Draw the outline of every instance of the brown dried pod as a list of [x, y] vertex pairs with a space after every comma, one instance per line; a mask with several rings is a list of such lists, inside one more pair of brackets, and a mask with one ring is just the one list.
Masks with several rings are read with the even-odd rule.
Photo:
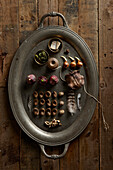
[[57, 100], [52, 100], [52, 106], [55, 107], [57, 106]]
[[45, 115], [45, 109], [43, 108], [40, 109], [40, 114], [41, 116]]
[[41, 91], [39, 94], [39, 98], [43, 98], [44, 97], [44, 93]]
[[46, 111], [46, 113], [49, 117], [51, 114], [51, 108], [47, 108]]
[[36, 91], [34, 91], [33, 95], [36, 99], [38, 96], [38, 92]]
[[48, 98], [52, 97], [51, 96], [51, 92], [50, 91], [46, 91], [45, 93], [45, 97]]
[[50, 99], [48, 99], [46, 100], [46, 104], [49, 108], [51, 106], [51, 102]]
[[57, 96], [57, 92], [55, 91], [54, 90], [52, 94], [53, 98], [56, 98]]
[[81, 88], [84, 84], [84, 76], [80, 74], [81, 73], [77, 70], [75, 70], [71, 72], [65, 76], [65, 79], [68, 86], [69, 87], [72, 89], [76, 89]]
[[64, 92], [59, 92], [59, 97], [60, 97], [64, 96]]
[[64, 104], [64, 101], [60, 101], [59, 104], [61, 106], [65, 105]]
[[55, 108], [53, 109], [52, 110], [52, 114], [54, 117], [57, 113], [59, 111]]
[[63, 110], [59, 110], [59, 114], [62, 115], [66, 112]]
[[35, 107], [33, 110], [34, 115], [37, 115], [35, 116], [39, 115], [39, 109]]
[[45, 99], [40, 99], [40, 104], [42, 107], [45, 103]]
[[38, 105], [38, 99], [34, 99], [33, 103], [35, 107], [36, 106]]

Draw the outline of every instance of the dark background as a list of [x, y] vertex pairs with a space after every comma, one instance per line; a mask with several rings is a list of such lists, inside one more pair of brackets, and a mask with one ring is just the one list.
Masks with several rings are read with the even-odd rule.
[[[113, 17], [113, 0], [42, 0], [0, 0], [0, 169], [3, 170], [70, 170], [113, 170], [113, 87]], [[109, 131], [105, 132], [103, 127], [100, 107], [97, 106], [93, 117], [88, 126], [85, 130], [78, 138], [71, 142], [68, 152], [63, 158], [55, 160], [51, 160], [45, 157], [41, 151], [37, 143], [30, 139], [19, 127], [14, 118], [9, 105], [7, 89], [8, 74], [11, 62], [15, 53], [19, 46], [38, 26], [41, 17], [46, 13], [51, 11], [57, 11], [62, 13], [65, 17], [71, 29], [83, 37], [93, 52], [99, 73], [99, 99], [103, 104], [105, 117], [110, 127]], [[46, 19], [45, 24], [55, 25], [62, 24], [61, 20], [57, 18]], [[60, 153], [64, 147], [62, 147], [47, 148], [47, 152], [51, 153]]]

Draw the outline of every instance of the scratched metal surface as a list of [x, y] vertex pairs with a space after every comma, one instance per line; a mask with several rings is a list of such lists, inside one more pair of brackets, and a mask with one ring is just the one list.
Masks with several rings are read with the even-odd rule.
[[[67, 112], [66, 105], [66, 94], [63, 99], [65, 103], [64, 110], [65, 108], [65, 114], [60, 117], [57, 114], [56, 118], [60, 119], [63, 125], [61, 127], [50, 129], [44, 126], [44, 121], [52, 119], [45, 116], [41, 117], [34, 117], [32, 113], [28, 111], [27, 105], [28, 97], [31, 96], [34, 90], [38, 90], [38, 91], [42, 90], [44, 91], [49, 90], [53, 91], [54, 90], [58, 92], [63, 90], [67, 95], [68, 87], [60, 81], [57, 85], [51, 88], [49, 87], [41, 89], [42, 87], [35, 83], [32, 88], [26, 86], [26, 79], [27, 75], [33, 73], [37, 75], [37, 76], [44, 75], [48, 77], [53, 74], [57, 75], [59, 78], [59, 70], [49, 73], [46, 66], [38, 67], [34, 62], [33, 58], [38, 49], [43, 49], [47, 50], [47, 44], [50, 38], [57, 36], [61, 38], [63, 42], [63, 47], [60, 53], [54, 55], [54, 57], [58, 58], [61, 66], [63, 62], [61, 58], [60, 60], [60, 55], [62, 55], [67, 47], [70, 48], [70, 56], [76, 55], [80, 57], [84, 65], [80, 72], [85, 76], [85, 82], [87, 90], [91, 93], [97, 98], [98, 92], [98, 77], [95, 63], [91, 51], [81, 37], [76, 34], [69, 29], [64, 27], [59, 27], [50, 26], [52, 27], [47, 27], [37, 30], [27, 39], [23, 43], [18, 50], [15, 56], [11, 67], [9, 79], [9, 94], [11, 106], [15, 117], [17, 121], [24, 131], [33, 139], [43, 144], [52, 145], [57, 145], [69, 142], [76, 137], [85, 129], [89, 122], [94, 112], [96, 104], [94, 100], [84, 94], [83, 88], [79, 89], [82, 94], [82, 101], [81, 99], [82, 108], [81, 112], [77, 111], [77, 112], [73, 117]], [[63, 77], [67, 73], [63, 72]], [[53, 57], [52, 53], [49, 55]], [[76, 90], [76, 95], [78, 92]], [[13, 88], [13, 93], [12, 91]]]

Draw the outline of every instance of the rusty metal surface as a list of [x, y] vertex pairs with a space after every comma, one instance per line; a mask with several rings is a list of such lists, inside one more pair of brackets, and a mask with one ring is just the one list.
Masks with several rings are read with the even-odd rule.
[[[52, 146], [64, 144], [69, 142], [78, 136], [86, 127], [91, 119], [95, 109], [96, 102], [85, 94], [82, 88], [76, 91], [76, 97], [79, 92], [82, 94], [81, 103], [82, 108], [80, 112], [79, 109], [76, 114], [72, 116], [67, 112], [66, 103], [66, 94], [63, 99], [65, 103], [64, 110], [65, 108], [65, 114], [62, 116], [56, 116], [56, 118], [61, 120], [62, 126], [53, 129], [49, 129], [44, 125], [44, 121], [53, 119], [45, 116], [36, 118], [33, 116], [32, 111], [30, 112], [27, 105], [28, 98], [30, 95], [32, 99], [33, 90], [44, 91], [49, 90], [53, 91], [54, 90], [58, 92], [63, 90], [67, 94], [68, 89], [66, 85], [60, 80], [60, 81], [56, 86], [52, 87], [48, 86], [43, 88], [36, 83], [31, 87], [26, 86], [26, 79], [27, 75], [32, 73], [38, 76], [43, 75], [50, 77], [53, 73], [59, 77], [59, 69], [53, 72], [49, 72], [46, 65], [42, 66], [38, 66], [34, 61], [34, 54], [40, 49], [47, 50], [51, 57], [56, 57], [59, 61], [62, 66], [63, 62], [60, 56], [63, 55], [66, 48], [70, 48], [70, 54], [71, 56], [75, 55], [81, 58], [83, 62], [84, 66], [81, 70], [81, 74], [83, 74], [85, 78], [85, 84], [88, 92], [89, 92], [96, 97], [98, 97], [98, 76], [95, 62], [92, 54], [89, 48], [82, 38], [77, 34], [70, 30], [69, 28], [60, 26], [48, 26], [50, 27], [41, 28], [35, 31], [30, 37], [25, 40], [18, 50], [13, 60], [10, 71], [8, 84], [9, 96], [11, 107], [14, 115], [17, 121], [26, 134], [36, 141], [42, 144]], [[47, 48], [47, 44], [49, 40], [54, 37], [62, 38], [61, 39], [63, 43], [63, 47], [60, 52], [56, 54], [50, 53]], [[64, 71], [63, 76], [69, 71]]]

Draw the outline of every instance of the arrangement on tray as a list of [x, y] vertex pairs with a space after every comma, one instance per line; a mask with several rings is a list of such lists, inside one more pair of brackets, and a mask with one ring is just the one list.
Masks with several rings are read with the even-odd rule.
[[[52, 57], [49, 56], [49, 51], [54, 54], [59, 52], [62, 48], [63, 44], [61, 39], [55, 37], [55, 38], [50, 39], [48, 43], [48, 51], [42, 49], [37, 51], [37, 52], [34, 57], [34, 61], [38, 64], [36, 65], [39, 66], [47, 65], [47, 67], [48, 71], [52, 71], [53, 75], [49, 77], [44, 76], [46, 75], [42, 75], [38, 77], [36, 75], [32, 74], [28, 75], [26, 79], [26, 83], [32, 88], [33, 83], [38, 83], [38, 85], [43, 86], [48, 86], [46, 85], [54, 86], [60, 82], [58, 81], [62, 81], [66, 83], [65, 84], [69, 89], [67, 95], [67, 100], [66, 104], [62, 99], [62, 96], [66, 95], [64, 91], [59, 91], [59, 92], [48, 90], [46, 92], [40, 91], [35, 90], [32, 95], [33, 95], [33, 101], [28, 101], [28, 107], [30, 107], [30, 102], [34, 104], [33, 105], [32, 114], [34, 114], [34, 116], [43, 116], [45, 115], [50, 117], [51, 115], [51, 121], [48, 121], [48, 120], [44, 122], [44, 125], [50, 128], [56, 127], [57, 126], [61, 126], [62, 124], [60, 120], [56, 120], [55, 116], [58, 114], [59, 116], [63, 116], [64, 113], [65, 115], [65, 110], [66, 108], [67, 109], [69, 114], [72, 116], [76, 113], [77, 109], [81, 110], [80, 100], [81, 98], [81, 94], [79, 93], [77, 97], [77, 102], [75, 99], [75, 90], [79, 89], [80, 88], [84, 85], [84, 76], [80, 74], [80, 69], [83, 65], [83, 63], [80, 58], [79, 58], [75, 56], [70, 56], [70, 49], [66, 49], [64, 52], [64, 55], [60, 56], [59, 57], [63, 59], [63, 63], [64, 64], [60, 65], [58, 58]], [[62, 72], [63, 72], [68, 69], [69, 69], [68, 74], [66, 74], [64, 80], [62, 77]], [[59, 77], [55, 75], [55, 70], [60, 69], [59, 76]], [[63, 109], [62, 108], [63, 105], [65, 105], [65, 109]]]

